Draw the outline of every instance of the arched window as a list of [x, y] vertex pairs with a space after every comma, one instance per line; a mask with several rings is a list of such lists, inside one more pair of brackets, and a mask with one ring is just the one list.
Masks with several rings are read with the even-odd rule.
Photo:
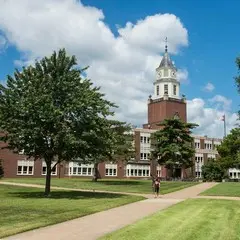
[[159, 85], [157, 85], [156, 90], [156, 94], [158, 97], [159, 93]]

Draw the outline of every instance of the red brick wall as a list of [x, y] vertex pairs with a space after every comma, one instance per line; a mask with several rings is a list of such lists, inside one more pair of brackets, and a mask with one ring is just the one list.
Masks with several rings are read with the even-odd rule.
[[185, 122], [187, 121], [187, 116], [186, 103], [182, 101], [166, 100], [162, 100], [160, 101], [154, 101], [149, 103], [148, 106], [148, 123], [143, 125], [144, 128], [148, 128], [148, 124], [151, 126], [152, 129], [158, 129], [162, 127], [158, 126], [156, 125], [165, 119], [170, 118], [172, 118], [175, 114], [177, 112], [178, 112], [181, 119]]

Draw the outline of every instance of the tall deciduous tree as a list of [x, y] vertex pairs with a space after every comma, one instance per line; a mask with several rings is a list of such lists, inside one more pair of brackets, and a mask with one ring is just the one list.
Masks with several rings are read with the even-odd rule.
[[[77, 62], [75, 56], [67, 56], [65, 49], [61, 49], [50, 56], [36, 62], [33, 66], [25, 67], [20, 71], [16, 70], [13, 76], [8, 76], [6, 86], [0, 85], [0, 123], [1, 131], [5, 133], [3, 140], [8, 143], [8, 148], [19, 151], [24, 149], [24, 152], [29, 158], [45, 160], [47, 169], [45, 191], [47, 197], [50, 193], [51, 172], [61, 161], [71, 161], [79, 158], [82, 162], [86, 162], [99, 156], [111, 155], [114, 146], [113, 142], [116, 142], [119, 136], [114, 129], [125, 124], [117, 121], [109, 120], [109, 116], [114, 115], [113, 109], [117, 106], [105, 99], [99, 87], [94, 87], [90, 80], [83, 78], [84, 70], [77, 67]], [[57, 163], [52, 166], [55, 161]]]
[[157, 160], [160, 165], [165, 165], [166, 168], [173, 170], [177, 167], [181, 168], [181, 167], [185, 169], [191, 167], [193, 163], [191, 158], [194, 156], [195, 150], [193, 146], [193, 137], [191, 137], [191, 130], [199, 125], [191, 123], [185, 123], [180, 120], [181, 119], [173, 118], [171, 119], [165, 119], [162, 123], [158, 124], [164, 128], [154, 133], [152, 139], [152, 150], [151, 154], [153, 160]]
[[230, 133], [224, 138], [220, 146], [217, 147], [218, 152], [220, 156], [219, 162], [220, 161], [223, 168], [227, 170], [229, 168], [235, 167], [240, 168], [240, 128], [234, 128], [236, 129], [232, 129]]

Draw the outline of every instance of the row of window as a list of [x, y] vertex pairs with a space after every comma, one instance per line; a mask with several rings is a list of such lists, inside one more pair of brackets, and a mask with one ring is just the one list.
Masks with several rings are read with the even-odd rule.
[[140, 138], [140, 142], [143, 143], [148, 143], [149, 145], [150, 141], [150, 137], [142, 136]]
[[[207, 149], [212, 150], [217, 149], [218, 144], [213, 144], [213, 145], [210, 143], [205, 143], [204, 145], [204, 149]], [[200, 149], [200, 142], [195, 142], [194, 144], [196, 149]]]
[[149, 177], [150, 175], [150, 166], [148, 165], [142, 165], [128, 164], [126, 167], [126, 173], [125, 173], [127, 177]]
[[[168, 88], [168, 84], [164, 84], [164, 94], [167, 95], [168, 95], [168, 91], [169, 93]], [[173, 85], [173, 95], [177, 95], [177, 86], [175, 85]], [[156, 90], [156, 95], [159, 96], [160, 95], [159, 92], [159, 85], [157, 85]]]
[[140, 153], [140, 159], [143, 160], [148, 160], [150, 157], [150, 153]]
[[[69, 173], [67, 174], [74, 176], [74, 175], [83, 176], [93, 176], [94, 170], [93, 165], [79, 165], [76, 163], [69, 163]], [[34, 161], [20, 160], [18, 161], [18, 165], [17, 174], [20, 175], [33, 175], [34, 173]], [[106, 164], [105, 167], [105, 176], [117, 176], [117, 164]], [[42, 164], [42, 175], [46, 175], [47, 171], [46, 163], [44, 161]], [[57, 169], [58, 168], [54, 167], [51, 173], [53, 175], [57, 175]], [[52, 167], [56, 164], [54, 163], [53, 162]]]
[[229, 172], [229, 177], [233, 179], [240, 179], [240, 173], [238, 172]]
[[[17, 175], [32, 175], [34, 174], [33, 167], [34, 166], [18, 166]], [[46, 175], [47, 171], [47, 167], [43, 166], [42, 169], [42, 175]], [[57, 171], [56, 167], [52, 170], [51, 174], [53, 175], [57, 175]]]

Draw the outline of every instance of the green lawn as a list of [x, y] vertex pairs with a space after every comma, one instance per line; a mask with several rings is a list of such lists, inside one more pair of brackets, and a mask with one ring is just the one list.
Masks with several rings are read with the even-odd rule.
[[0, 185], [0, 238], [15, 234], [21, 232], [36, 228], [61, 222], [86, 215], [101, 211], [122, 205], [144, 199], [143, 197], [104, 193], [98, 193], [74, 191], [52, 191], [51, 197], [47, 199], [43, 197], [43, 189], [21, 187], [2, 185]]
[[218, 196], [225, 196], [240, 197], [240, 183], [236, 182], [228, 182], [224, 183], [220, 183], [217, 185], [207, 190], [202, 193], [201, 194], [201, 195]]
[[239, 225], [240, 219], [240, 201], [220, 200], [198, 199], [191, 199], [173, 206], [165, 210], [137, 222], [122, 229], [105, 236], [100, 240], [151, 240], [155, 239], [180, 240], [240, 240], [240, 229]]
[[[69, 178], [64, 178], [60, 179], [56, 178], [52, 178], [52, 186], [81, 189], [90, 189], [109, 191], [123, 192], [134, 193], [152, 193], [151, 180], [127, 180], [125, 179], [121, 180], [117, 179], [109, 180], [104, 179], [97, 182], [92, 182], [91, 179]], [[161, 194], [164, 194], [176, 191], [197, 184], [196, 182], [161, 182], [161, 188], [160, 190]], [[3, 181], [22, 183], [45, 184], [45, 178], [12, 178], [10, 179], [3, 179]]]

